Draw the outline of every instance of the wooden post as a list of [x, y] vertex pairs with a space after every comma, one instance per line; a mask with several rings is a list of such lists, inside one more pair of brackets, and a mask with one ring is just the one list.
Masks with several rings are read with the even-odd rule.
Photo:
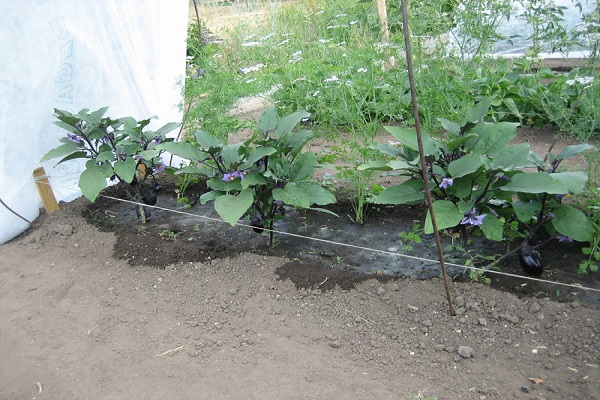
[[[387, 19], [387, 15], [386, 0], [377, 0], [377, 4], [378, 14], [380, 22], [380, 31], [382, 36], [381, 43], [386, 44], [389, 42], [389, 28]], [[394, 56], [391, 56], [389, 62], [384, 64], [384, 71], [387, 72], [392, 68], [396, 67], [397, 65], [396, 61]]]
[[52, 213], [52, 212], [60, 210], [60, 208], [57, 202], [51, 187], [47, 176], [45, 171], [43, 167], [39, 167], [34, 170], [33, 175], [39, 193], [43, 203], [45, 209], [47, 213]]

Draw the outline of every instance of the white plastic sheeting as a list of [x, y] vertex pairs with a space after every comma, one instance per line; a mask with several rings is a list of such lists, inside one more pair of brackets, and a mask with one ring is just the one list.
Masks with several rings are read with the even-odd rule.
[[[126, 116], [142, 119], [156, 115], [160, 118], [149, 127], [157, 128], [168, 122], [181, 122], [180, 102], [185, 69], [185, 61], [188, 8], [188, 0], [20, 0], [3, 2], [0, 17], [0, 115], [0, 198], [15, 211], [30, 221], [36, 218], [42, 205], [32, 175], [34, 169], [42, 165], [50, 177], [57, 200], [69, 201], [80, 195], [77, 184], [84, 162], [70, 161], [54, 167], [55, 162], [40, 164], [39, 160], [50, 149], [60, 145], [58, 139], [67, 133], [52, 124], [54, 107], [76, 112], [83, 108], [93, 110], [109, 105], [107, 116], [115, 118]], [[0, 205], [0, 243], [4, 243], [27, 229], [28, 224]]]

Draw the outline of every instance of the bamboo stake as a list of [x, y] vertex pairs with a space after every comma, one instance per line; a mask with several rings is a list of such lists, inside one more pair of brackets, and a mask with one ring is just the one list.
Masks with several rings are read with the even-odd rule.
[[441, 241], [433, 208], [433, 202], [429, 185], [427, 166], [425, 158], [422, 137], [420, 120], [414, 78], [408, 20], [406, 0], [401, 0], [402, 13], [403, 33], [405, 41], [407, 66], [415, 124], [420, 157], [421, 168], [427, 203], [430, 215], [441, 268], [446, 292], [450, 315], [455, 316], [446, 269]]
[[34, 170], [33, 175], [36, 185], [39, 194], [42, 200], [42, 202], [47, 213], [52, 213], [56, 211], [61, 210], [57, 202], [51, 187], [47, 176], [45, 171], [43, 167], [39, 167]]

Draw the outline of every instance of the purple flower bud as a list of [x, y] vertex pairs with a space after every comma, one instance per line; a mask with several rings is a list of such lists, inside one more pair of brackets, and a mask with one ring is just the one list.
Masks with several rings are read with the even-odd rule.
[[114, 141], [114, 135], [113, 133], [109, 133], [102, 137], [101, 140], [104, 143], [110, 143], [113, 139]]
[[157, 143], [155, 144], [159, 144], [161, 143], [163, 139], [161, 135], [157, 135], [154, 139], [154, 141]]
[[560, 243], [569, 243], [573, 242], [573, 239], [567, 236], [563, 235], [559, 235], [558, 234], [557, 239]]
[[67, 138], [71, 141], [78, 144], [84, 139], [82, 137], [73, 133], [67, 133]]

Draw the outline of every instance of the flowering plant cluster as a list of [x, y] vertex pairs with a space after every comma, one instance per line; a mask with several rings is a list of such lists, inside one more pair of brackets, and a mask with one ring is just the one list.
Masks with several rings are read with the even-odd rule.
[[301, 152], [313, 135], [309, 130], [294, 130], [301, 120], [309, 116], [308, 112], [297, 112], [279, 119], [275, 108], [269, 108], [261, 116], [258, 123], [258, 132], [251, 138], [242, 143], [227, 144], [208, 133], [200, 130], [194, 133], [195, 142], [173, 142], [160, 144], [155, 148], [167, 151], [191, 161], [190, 165], [179, 170], [177, 174], [192, 174], [206, 177], [209, 190], [200, 197], [202, 205], [213, 200], [215, 209], [224, 220], [234, 226], [240, 219], [246, 219], [257, 232], [269, 231], [271, 245], [273, 240], [272, 230], [274, 221], [282, 217], [285, 212], [285, 205], [328, 212], [328, 210], [311, 207], [315, 205], [324, 205], [336, 202], [334, 195], [320, 184], [311, 180], [317, 165], [317, 160], [314, 152]]
[[[563, 240], [567, 238], [583, 242], [591, 242], [596, 228], [583, 212], [562, 202], [563, 197], [584, 192], [588, 177], [584, 172], [557, 172], [558, 167], [564, 159], [584, 151], [595, 149], [593, 145], [585, 144], [565, 147], [558, 155], [549, 154], [544, 158], [530, 149], [527, 143], [509, 144], [516, 134], [516, 124], [508, 122], [487, 122], [483, 121], [492, 103], [492, 98], [483, 98], [459, 124], [443, 118], [439, 120], [445, 131], [440, 140], [424, 133], [423, 143], [427, 164], [425, 168], [434, 201], [433, 205], [438, 229], [454, 228], [459, 230], [465, 244], [469, 234], [481, 232], [486, 238], [497, 241], [521, 238], [523, 247], [543, 226], [550, 236]], [[402, 183], [387, 188], [372, 201], [386, 205], [424, 202], [424, 185], [415, 131], [398, 127], [385, 127], [395, 137], [398, 145], [376, 144], [371, 146], [394, 159], [362, 164], [359, 169], [384, 170], [387, 175], [398, 175], [407, 178]], [[425, 233], [433, 233], [429, 212], [425, 224]]]
[[[154, 179], [154, 174], [164, 171], [165, 167], [161, 157], [163, 150], [158, 149], [157, 145], [173, 140], [166, 138], [166, 134], [178, 127], [178, 123], [169, 123], [154, 131], [144, 130], [153, 118], [137, 121], [131, 117], [112, 119], [105, 116], [108, 106], [92, 112], [85, 108], [75, 114], [63, 110], [55, 109], [54, 114], [57, 119], [54, 123], [68, 132], [66, 137], [60, 138], [61, 145], [51, 150], [42, 158], [41, 162], [57, 158], [61, 158], [57, 164], [70, 160], [80, 158], [89, 159], [79, 181], [79, 186], [82, 192], [89, 200], [94, 201], [102, 189], [108, 186], [108, 179], [121, 182], [131, 199], [154, 205], [157, 197], [143, 185], [148, 177], [152, 177], [153, 188], [158, 190], [159, 186]], [[142, 222], [145, 222], [144, 211], [140, 210]]]

